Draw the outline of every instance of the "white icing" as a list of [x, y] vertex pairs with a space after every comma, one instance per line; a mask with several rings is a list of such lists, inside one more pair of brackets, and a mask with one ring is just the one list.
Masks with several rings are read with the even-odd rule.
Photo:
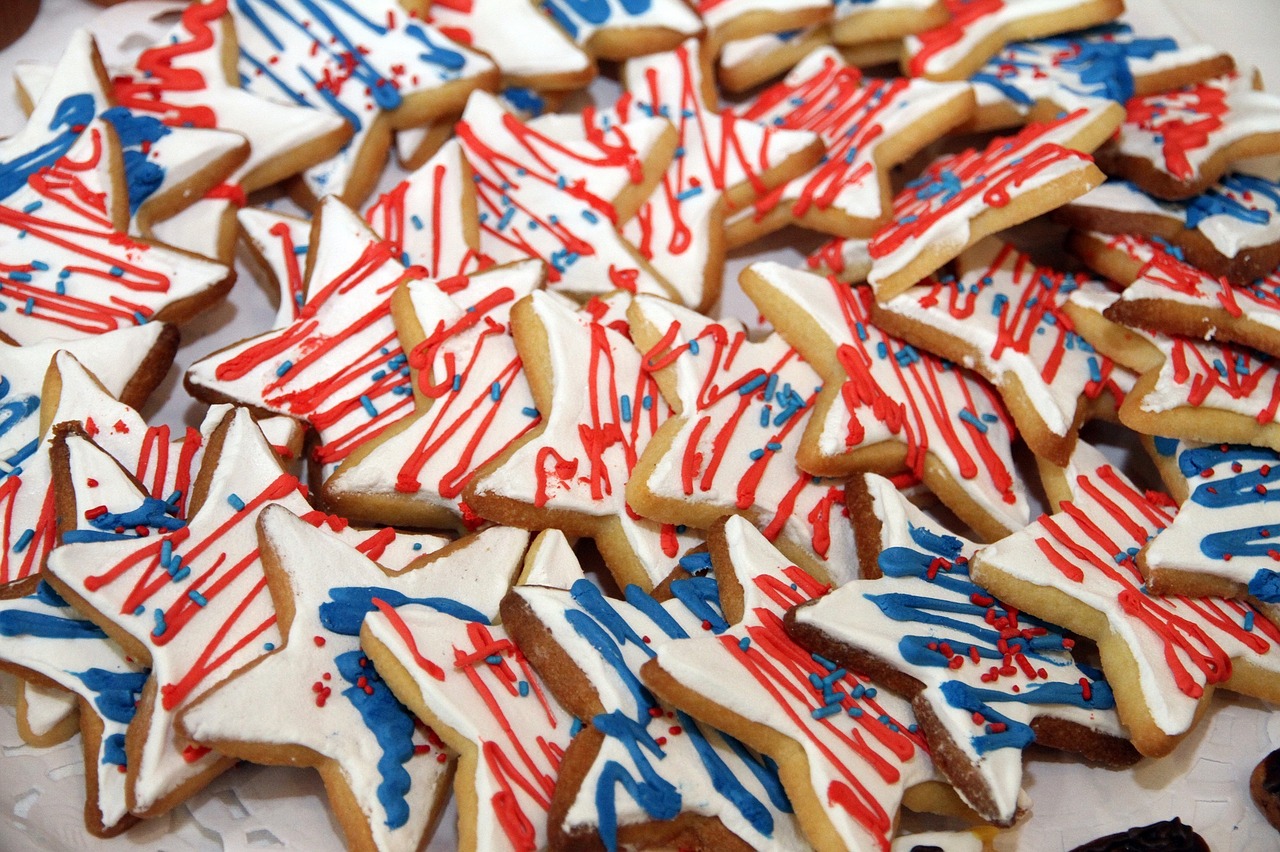
[[821, 273], [834, 275], [840, 280], [849, 283], [859, 283], [864, 282], [872, 267], [873, 263], [869, 250], [869, 240], [837, 237], [826, 243], [806, 258], [805, 267]]
[[[379, 119], [405, 124], [413, 122], [396, 116], [402, 102], [431, 100], [446, 84], [476, 80], [494, 68], [489, 60], [456, 44], [433, 27], [413, 19], [393, 0], [367, 0], [358, 8], [329, 0], [317, 7], [304, 0], [280, 0], [270, 3], [253, 0], [232, 0], [228, 7], [235, 21], [240, 54], [239, 68], [243, 84], [249, 93], [287, 104], [305, 105], [346, 119], [355, 127], [352, 139], [337, 156], [304, 172], [306, 186], [316, 198], [345, 191], [354, 167], [367, 155], [364, 149], [381, 141], [380, 134], [370, 132]], [[414, 119], [421, 121], [423, 106], [416, 106]]]
[[[415, 745], [424, 746], [398, 765], [409, 775], [409, 788], [402, 797], [407, 813], [401, 824], [391, 828], [392, 815], [380, 800], [379, 789], [386, 777], [382, 768], [385, 748], [347, 691], [361, 691], [344, 659], [359, 651], [359, 636], [330, 629], [323, 620], [334, 589], [370, 589], [414, 598], [451, 597], [493, 613], [523, 553], [528, 537], [521, 531], [494, 527], [440, 557], [391, 576], [386, 572], [406, 565], [381, 567], [352, 547], [360, 538], [350, 532], [336, 538], [275, 505], [261, 513], [262, 539], [292, 596], [293, 619], [279, 649], [230, 679], [183, 714], [183, 725], [196, 742], [226, 740], [243, 743], [301, 747], [335, 763], [358, 805], [378, 850], [413, 850], [419, 848], [432, 816], [439, 788], [450, 777], [450, 763], [438, 760], [440, 753], [415, 734]], [[443, 542], [436, 538], [419, 556]], [[380, 682], [372, 689], [387, 690]]]
[[[235, 203], [227, 199], [205, 196], [174, 215], [160, 221], [152, 223], [149, 229], [151, 237], [167, 245], [227, 264], [233, 263], [234, 236], [227, 233], [235, 228]], [[233, 249], [229, 252], [226, 247], [229, 240]]]
[[[881, 531], [877, 546], [886, 575], [878, 579], [854, 581], [836, 589], [815, 604], [796, 610], [796, 622], [816, 628], [839, 644], [876, 657], [924, 685], [922, 694], [947, 732], [947, 737], [977, 772], [995, 806], [986, 816], [1008, 822], [1016, 817], [1022, 776], [1022, 749], [1011, 741], [1000, 747], [998, 734], [987, 744], [978, 741], [992, 733], [986, 727], [992, 721], [1028, 726], [1039, 716], [1068, 721], [1125, 738], [1104, 685], [1077, 666], [1058, 631], [1011, 611], [997, 600], [983, 606], [970, 597], [985, 591], [969, 581], [965, 565], [980, 546], [950, 534], [904, 499], [888, 479], [868, 474], [865, 481]], [[1099, 691], [1098, 708], [1054, 701], [1019, 700], [1041, 689], [1073, 689], [1078, 696], [1080, 682], [1092, 682], [1092, 689]], [[978, 694], [990, 691], [1004, 696], [981, 700], [1000, 716], [977, 723], [973, 709], [952, 702], [943, 691], [948, 682]], [[946, 643], [949, 650], [921, 660], [929, 641]], [[1009, 642], [1011, 650], [1000, 656], [999, 642]], [[938, 570], [935, 582], [924, 570]], [[971, 659], [971, 648], [982, 656]]]
[[1074, 332], [1061, 307], [1075, 289], [1106, 291], [1106, 285], [1094, 278], [1036, 266], [1031, 258], [997, 239], [983, 241], [961, 255], [957, 263], [958, 279], [951, 276], [918, 285], [882, 304], [883, 310], [935, 329], [980, 353], [976, 363], [970, 366], [1004, 389], [1012, 375], [1034, 408], [1040, 424], [1059, 437], [1073, 436], [1077, 409], [1082, 397], [1092, 399], [1107, 392], [1113, 362], [1095, 352], [1090, 344]]
[[78, 713], [78, 702], [73, 694], [59, 687], [49, 687], [30, 681], [25, 681], [20, 684], [22, 691], [23, 722], [30, 731], [37, 736], [47, 736]]
[[296, 320], [304, 298], [304, 274], [311, 233], [311, 225], [309, 221], [263, 208], [245, 208], [237, 213], [237, 220], [244, 236], [266, 267], [268, 273], [279, 291], [279, 303], [273, 327], [280, 328]]
[[[924, 471], [926, 453], [942, 465], [973, 506], [1010, 531], [1024, 526], [1030, 518], [1029, 501], [1012, 461], [1013, 428], [1008, 414], [993, 389], [979, 379], [880, 330], [870, 322], [870, 293], [864, 288], [850, 289], [844, 284], [772, 263], [760, 263], [750, 267], [776, 295], [789, 301], [819, 327], [836, 348], [848, 378], [823, 390], [833, 398], [822, 423], [809, 429], [804, 439], [813, 441], [819, 455], [836, 460], [853, 451], [883, 442], [907, 443], [906, 466], [918, 474]], [[859, 374], [847, 372], [860, 365]]]
[[[759, 341], [749, 341], [745, 327], [734, 319], [718, 321], [654, 297], [639, 296], [632, 308], [652, 327], [672, 333], [663, 346], [644, 354], [652, 362], [670, 355], [675, 377], [675, 399], [667, 400], [680, 414], [668, 423], [669, 449], [655, 460], [645, 480], [632, 480], [628, 488], [643, 488], [664, 501], [692, 501], [730, 512], [744, 511], [775, 539], [779, 536], [806, 553], [838, 582], [856, 575], [857, 557], [842, 488], [804, 473], [796, 466], [796, 453], [821, 382], [817, 372], [775, 333]], [[686, 486], [684, 467], [687, 458], [692, 470]], [[754, 383], [745, 395], [738, 390], [749, 382]]]
[[[828, 706], [822, 690], [814, 688], [808, 677], [826, 678], [832, 673], [782, 634], [781, 618], [789, 607], [814, 597], [812, 581], [798, 589], [791, 586], [804, 576], [742, 518], [732, 516], [723, 529], [731, 565], [717, 566], [717, 571], [733, 570], [743, 591], [743, 620], [717, 638], [693, 631], [687, 639], [657, 640], [652, 646], [661, 670], [685, 689], [699, 693], [736, 716], [766, 728], [803, 749], [809, 769], [807, 783], [841, 842], [849, 849], [883, 848], [905, 789], [934, 777], [933, 767], [921, 743], [908, 730], [915, 722], [909, 703], [848, 672], [832, 682], [832, 689], [842, 694], [835, 713], [815, 719], [812, 711]], [[868, 800], [888, 815], [880, 827], [861, 822], [848, 803], [855, 798], [861, 808]], [[870, 767], [883, 761], [895, 772], [874, 771]]]
[[[1145, 595], [1142, 578], [1131, 556], [1172, 519], [1165, 507], [1154, 503], [1118, 472], [1105, 463], [1074, 478], [1069, 484], [1073, 491], [1072, 503], [1055, 515], [1043, 517], [1024, 530], [982, 550], [974, 559], [974, 578], [982, 583], [985, 571], [1004, 573], [1015, 580], [1067, 594], [1105, 619], [1106, 631], [1122, 642], [1136, 664], [1142, 703], [1159, 731], [1172, 738], [1186, 733], [1194, 722], [1202, 688], [1210, 681], [1196, 660], [1216, 664], [1218, 686], [1231, 672], [1230, 660], [1247, 661], [1252, 668], [1269, 675], [1280, 672], [1280, 632], [1263, 617], [1253, 618], [1247, 605], [1218, 598]], [[1077, 580], [1048, 560], [1050, 553], [1081, 573]], [[1119, 710], [1122, 720], [1140, 718], [1136, 709], [1125, 706], [1122, 695]], [[1186, 671], [1187, 690], [1180, 689], [1171, 665]], [[1151, 624], [1168, 633], [1168, 643]], [[1088, 452], [1080, 442], [1076, 452]]]
[[[896, 164], [885, 160], [882, 148], [901, 146], [906, 135], [924, 134], [924, 139], [897, 153], [900, 158], [913, 152], [938, 133], [921, 128], [927, 116], [968, 96], [968, 84], [944, 84], [901, 78], [885, 80], [865, 79], [857, 69], [848, 65], [833, 47], [821, 47], [799, 62], [782, 83], [766, 90], [738, 114], [775, 126], [815, 131], [827, 145], [827, 153], [820, 164], [736, 213], [732, 222], [750, 221], [781, 205], [789, 207], [789, 217], [815, 227], [823, 227], [823, 222], [805, 217], [811, 209], [816, 216], [831, 209], [861, 222], [862, 227], [873, 227], [889, 213], [884, 207], [889, 193], [887, 169]], [[838, 102], [840, 109], [828, 107]]]
[[612, 202], [624, 189], [640, 180], [640, 167], [671, 127], [664, 118], [643, 118], [603, 131], [596, 129], [589, 116], [547, 115], [524, 124], [508, 114], [494, 96], [478, 91], [471, 96], [457, 129], [466, 158], [475, 174], [482, 250], [500, 262], [536, 257], [548, 263], [548, 288], [576, 296], [603, 294], [619, 288], [667, 295], [670, 286], [647, 265], [640, 263], [634, 249], [618, 234]]
[[[547, 342], [553, 383], [548, 404], [541, 408], [541, 428], [500, 465], [473, 485], [477, 494], [517, 501], [551, 512], [560, 511], [589, 516], [598, 537], [621, 533], [631, 547], [630, 558], [652, 588], [670, 574], [680, 556], [700, 541], [696, 536], [679, 534], [674, 527], [649, 521], [636, 515], [625, 500], [625, 485], [651, 436], [672, 413], [651, 375], [642, 370], [641, 359], [627, 332], [626, 309], [632, 299], [621, 293], [581, 309], [555, 294], [535, 291], [528, 298]], [[634, 582], [635, 569], [611, 565], [620, 582]]]
[[418, 393], [430, 386], [434, 398], [423, 398], [416, 413], [399, 428], [390, 430], [371, 442], [361, 455], [343, 464], [325, 485], [328, 494], [351, 496], [378, 495], [411, 503], [421, 524], [438, 526], [461, 522], [475, 527], [479, 521], [461, 501], [461, 491], [476, 469], [505, 450], [511, 442], [538, 424], [538, 413], [507, 325], [512, 304], [542, 285], [544, 271], [538, 261], [525, 261], [471, 276], [465, 288], [449, 296], [431, 281], [414, 282], [407, 288], [416, 323], [430, 339], [410, 348], [410, 358], [421, 358]]
[[811, 13], [830, 13], [836, 4], [833, 0], [696, 0], [694, 5], [714, 40], [716, 31], [731, 25], [741, 17], [767, 15], [770, 20], [770, 26], [779, 29], [786, 28], [792, 19], [786, 16], [802, 15], [802, 20], [808, 20]]
[[539, 532], [526, 553], [524, 568], [519, 585], [544, 586], [566, 590], [585, 575], [568, 539], [560, 530], [552, 528]]

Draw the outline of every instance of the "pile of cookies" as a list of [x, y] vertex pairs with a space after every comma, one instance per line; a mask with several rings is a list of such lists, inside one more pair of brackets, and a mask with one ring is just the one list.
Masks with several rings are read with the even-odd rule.
[[[1120, 0], [543, 0], [206, 0], [185, 6], [173, 31], [122, 67], [105, 67], [92, 35], [76, 30], [55, 66], [22, 65], [17, 82], [29, 122], [0, 146], [0, 667], [20, 676], [19, 731], [31, 745], [84, 740], [87, 830], [105, 838], [172, 810], [238, 761], [318, 768], [349, 847], [411, 850], [426, 843], [452, 793], [463, 848], [984, 849], [1034, 810], [1021, 782], [1024, 751], [1035, 743], [1111, 769], [1166, 755], [1194, 729], [1218, 687], [1280, 703], [1280, 517], [1271, 515], [1280, 459], [1280, 183], [1251, 173], [1246, 159], [1280, 152], [1280, 101], [1222, 51], [1131, 31]], [[148, 423], [139, 411], [180, 354], [179, 328], [226, 297], [241, 248], [280, 296], [277, 315], [236, 318], [255, 335], [194, 361], [184, 391], [208, 408], [198, 428]], [[757, 261], [737, 281], [769, 330], [718, 316], [727, 254], [791, 225], [830, 237], [799, 267]], [[1115, 422], [1141, 436], [1166, 491], [1139, 486], [1079, 433], [1092, 419]], [[1176, 819], [1087, 848], [1204, 848]], [[1069, 229], [1064, 258], [1008, 230], [1041, 218]], [[901, 806], [941, 816], [951, 830], [897, 836]], [[624, 93], [607, 104], [574, 93], [615, 68]], [[392, 149], [408, 176], [376, 193]], [[307, 217], [262, 203], [286, 192]], [[1273, 774], [1260, 767], [1254, 789], [1273, 796]]]

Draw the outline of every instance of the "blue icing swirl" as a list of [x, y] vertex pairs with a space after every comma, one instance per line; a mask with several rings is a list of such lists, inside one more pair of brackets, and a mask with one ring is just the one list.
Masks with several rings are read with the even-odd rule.
[[117, 134], [122, 150], [130, 211], [135, 214], [140, 206], [158, 190], [164, 181], [165, 173], [163, 167], [150, 158], [148, 152], [149, 147], [171, 133], [171, 129], [154, 116], [137, 113], [123, 107], [114, 107], [102, 112], [102, 118], [111, 123]]
[[122, 767], [127, 766], [127, 756], [125, 748], [125, 733], [114, 733], [104, 738], [102, 745], [102, 764], [113, 765]]
[[81, 617], [42, 579], [33, 593], [22, 600], [35, 601], [52, 610], [63, 610], [66, 614], [15, 609], [0, 610], [0, 636], [15, 637], [27, 636], [51, 639], [105, 639], [106, 635], [96, 624]]
[[373, 603], [375, 598], [394, 608], [412, 604], [426, 606], [436, 611], [465, 621], [489, 623], [490, 618], [471, 607], [450, 598], [429, 597], [423, 598], [411, 598], [394, 589], [371, 586], [358, 587], [336, 587], [330, 590], [330, 601], [320, 604], [319, 615], [322, 626], [331, 632], [347, 636], [358, 636], [365, 616], [376, 609]]
[[96, 668], [91, 668], [81, 672], [72, 672], [94, 695], [93, 702], [99, 713], [106, 719], [121, 724], [128, 724], [135, 715], [137, 702], [149, 676], [149, 671], [131, 672], [117, 672]]
[[1232, 174], [1221, 181], [1221, 189], [1214, 187], [1187, 202], [1185, 215], [1187, 228], [1196, 228], [1207, 219], [1216, 216], [1228, 216], [1248, 224], [1261, 226], [1270, 223], [1271, 215], [1267, 210], [1250, 208], [1229, 193], [1244, 195], [1260, 195], [1270, 200], [1272, 206], [1280, 207], [1280, 185], [1265, 179], [1241, 174]]
[[[1191, 482], [1201, 480], [1190, 493], [1190, 502], [1210, 510], [1224, 510], [1280, 502], [1280, 454], [1270, 449], [1241, 445], [1211, 445], [1182, 451], [1178, 458], [1179, 470]], [[1212, 559], [1231, 557], [1269, 557], [1280, 550], [1276, 537], [1280, 532], [1280, 508], [1276, 512], [1277, 524], [1237, 526], [1205, 533], [1200, 541], [1200, 552]], [[1267, 602], [1280, 602], [1280, 592], [1267, 574], [1253, 578], [1250, 583], [1251, 594]], [[1256, 584], [1259, 593], [1252, 592]]]
[[[591, 723], [606, 737], [619, 741], [632, 760], [634, 770], [614, 760], [604, 764], [593, 798], [599, 815], [599, 834], [607, 850], [617, 849], [617, 794], [620, 786], [655, 820], [671, 819], [682, 810], [680, 792], [662, 775], [660, 761], [666, 754], [649, 731], [657, 701], [626, 662], [621, 648], [630, 643], [653, 657], [650, 646], [593, 583], [579, 579], [569, 591], [578, 608], [565, 611], [566, 622], [595, 649], [633, 696], [637, 715], [634, 719], [621, 709], [594, 716]], [[771, 806], [786, 814], [792, 811], [777, 775], [776, 763], [753, 756], [741, 743], [726, 735], [721, 735], [735, 757], [766, 789], [769, 805], [756, 798], [706, 739], [693, 719], [678, 711], [677, 717], [714, 789], [729, 802], [756, 831], [768, 837], [775, 829]], [[670, 587], [675, 601], [718, 634], [729, 628], [719, 608], [718, 591], [713, 578], [701, 576], [674, 581]], [[634, 585], [624, 589], [625, 600], [670, 638], [689, 638], [665, 606]]]
[[176, 506], [166, 501], [147, 496], [137, 508], [120, 513], [106, 512], [88, 520], [92, 528], [72, 530], [63, 533], [61, 541], [65, 544], [91, 542], [112, 541], [136, 537], [135, 532], [139, 526], [157, 531], [169, 532], [185, 527], [187, 521], [175, 516]]

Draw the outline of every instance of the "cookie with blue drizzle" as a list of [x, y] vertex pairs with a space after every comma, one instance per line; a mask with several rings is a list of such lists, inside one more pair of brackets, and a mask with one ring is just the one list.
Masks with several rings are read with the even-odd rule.
[[715, 580], [704, 573], [710, 561], [702, 554], [685, 557], [680, 569], [649, 594], [634, 585], [626, 587], [623, 599], [607, 597], [587, 579], [575, 582], [568, 590], [523, 585], [512, 590], [501, 606], [503, 624], [561, 704], [579, 720], [580, 729], [564, 755], [549, 817], [549, 838], [552, 849], [591, 849], [654, 845], [711, 848], [795, 849], [805, 846], [773, 762], [754, 753], [737, 740], [661, 702], [640, 681], [639, 668], [652, 657], [651, 644], [667, 638], [719, 633], [727, 627], [720, 612]]
[[793, 609], [786, 618], [787, 633], [814, 652], [849, 669], [866, 673], [910, 700], [937, 765], [972, 807], [997, 825], [1008, 825], [1018, 816], [1023, 751], [1034, 743], [1073, 752], [1110, 767], [1128, 766], [1139, 759], [1116, 716], [1112, 692], [1100, 672], [1074, 659], [1074, 641], [1058, 628], [1007, 607], [968, 577], [968, 560], [980, 547], [952, 534], [904, 499], [887, 479], [871, 474], [853, 479], [850, 486], [865, 578], [847, 583], [822, 598]]

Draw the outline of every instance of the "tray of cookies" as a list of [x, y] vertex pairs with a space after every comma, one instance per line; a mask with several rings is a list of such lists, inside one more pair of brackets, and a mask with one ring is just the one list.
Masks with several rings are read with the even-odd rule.
[[14, 78], [13, 106], [0, 117], [0, 834], [5, 849], [477, 848], [1258, 849], [1276, 846], [1280, 577], [1271, 474], [1280, 475], [1280, 98], [1266, 91], [1280, 15], [1256, 0], [1206, 22], [1176, 0], [591, 0], [42, 0], [0, 14], [0, 72]]

